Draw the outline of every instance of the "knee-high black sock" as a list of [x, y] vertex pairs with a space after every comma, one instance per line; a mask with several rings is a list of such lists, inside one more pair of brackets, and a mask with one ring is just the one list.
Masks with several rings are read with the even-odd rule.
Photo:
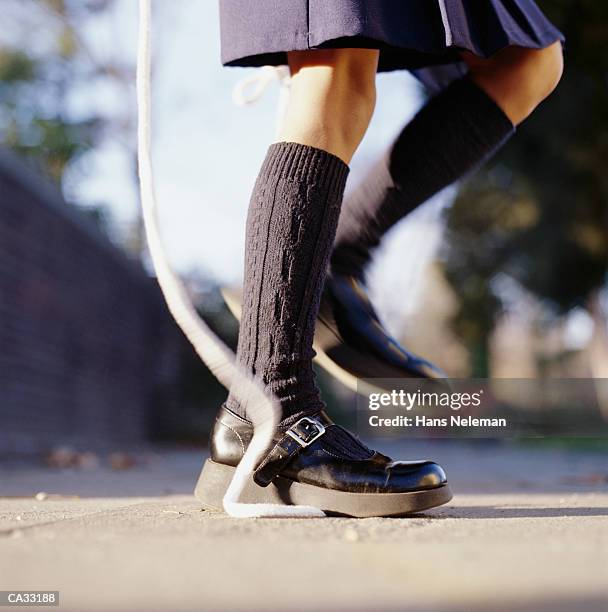
[[[253, 191], [247, 219], [244, 295], [237, 353], [237, 362], [261, 380], [280, 402], [283, 412], [283, 425], [289, 424], [306, 414], [311, 414], [324, 407], [314, 380], [312, 365], [313, 352], [312, 345], [321, 292], [333, 243], [349, 167], [337, 157], [325, 151], [296, 143], [280, 142], [270, 146]], [[246, 407], [240, 406], [237, 398], [230, 393], [226, 407], [246, 418]]]
[[436, 193], [458, 179], [490, 157], [508, 138], [514, 131], [514, 126], [497, 104], [469, 78], [465, 77], [455, 82], [429, 101], [405, 127], [386, 156], [374, 167], [361, 186], [344, 203], [338, 226], [335, 247], [331, 257], [332, 270], [337, 273], [361, 276], [374, 248], [378, 246], [382, 236], [397, 222]]

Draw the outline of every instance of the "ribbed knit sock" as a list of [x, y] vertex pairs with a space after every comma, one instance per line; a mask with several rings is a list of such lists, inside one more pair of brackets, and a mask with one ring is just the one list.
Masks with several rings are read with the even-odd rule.
[[361, 277], [373, 251], [378, 245], [382, 236], [401, 219], [435, 194], [485, 161], [499, 149], [514, 131], [514, 126], [497, 104], [467, 76], [453, 83], [427, 103], [405, 127], [386, 156], [374, 167], [360, 187], [344, 203], [339, 222], [334, 250], [331, 256], [331, 268], [336, 273]]
[[[246, 251], [242, 313], [237, 352], [237, 362], [261, 381], [280, 403], [283, 413], [282, 425], [289, 425], [305, 415], [317, 412], [324, 407], [314, 379], [312, 343], [322, 288], [335, 235], [348, 170], [348, 166], [337, 157], [325, 151], [296, 143], [280, 142], [270, 146], [254, 188], [249, 208], [246, 231]], [[246, 418], [246, 408], [231, 392], [226, 403], [229, 409]]]

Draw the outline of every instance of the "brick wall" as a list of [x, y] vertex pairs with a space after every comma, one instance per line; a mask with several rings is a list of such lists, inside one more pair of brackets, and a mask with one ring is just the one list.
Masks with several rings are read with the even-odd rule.
[[147, 277], [139, 265], [127, 259], [80, 213], [62, 200], [57, 190], [11, 154], [0, 149], [0, 454], [37, 453], [57, 444], [70, 444], [77, 447], [101, 449], [142, 442], [148, 437], [151, 420], [175, 407], [182, 357], [188, 346], [169, 316], [155, 281]]

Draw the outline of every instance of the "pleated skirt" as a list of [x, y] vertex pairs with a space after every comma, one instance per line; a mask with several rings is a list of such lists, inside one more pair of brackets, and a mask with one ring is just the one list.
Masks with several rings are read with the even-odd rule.
[[460, 50], [467, 50], [486, 59], [509, 45], [537, 49], [544, 48], [557, 41], [564, 41], [564, 36], [546, 17], [533, 0], [220, 0], [221, 58], [225, 66], [254, 66], [287, 64], [287, 51], [327, 48], [372, 48], [380, 50], [378, 71], [405, 69], [413, 72], [431, 88], [440, 87], [466, 71], [459, 54]]

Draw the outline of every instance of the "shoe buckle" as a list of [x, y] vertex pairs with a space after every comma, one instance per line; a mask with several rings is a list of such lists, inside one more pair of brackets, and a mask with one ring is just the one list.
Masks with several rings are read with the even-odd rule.
[[285, 432], [290, 437], [303, 447], [307, 447], [325, 433], [326, 430], [323, 424], [315, 419], [308, 417], [303, 417]]

